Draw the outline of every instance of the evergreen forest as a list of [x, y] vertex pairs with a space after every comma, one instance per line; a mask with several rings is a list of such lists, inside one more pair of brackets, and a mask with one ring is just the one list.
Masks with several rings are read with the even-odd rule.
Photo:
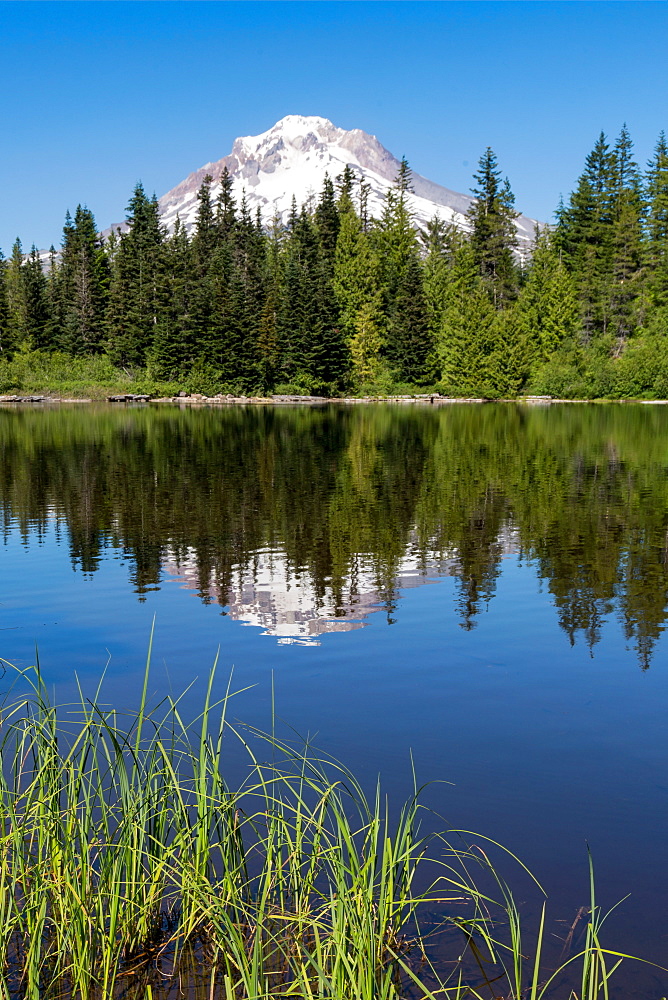
[[489, 147], [479, 161], [466, 233], [435, 217], [423, 231], [416, 227], [410, 210], [411, 170], [404, 159], [378, 219], [368, 215], [368, 189], [349, 167], [301, 205], [294, 201], [287, 221], [266, 221], [233, 196], [231, 176], [224, 170], [217, 199], [212, 198], [213, 177], [207, 175], [199, 191], [197, 223], [190, 235], [178, 221], [172, 234], [161, 225], [157, 200], [138, 183], [128, 205], [126, 225], [101, 238], [92, 211], [80, 205], [66, 217], [60, 249], [52, 248], [47, 262], [34, 246], [27, 255], [18, 238], [8, 259], [0, 259], [0, 393], [26, 385], [26, 373], [87, 371], [92, 381], [113, 382], [114, 372], [144, 390], [265, 395], [274, 392], [328, 395], [437, 391], [451, 396], [497, 398], [534, 394], [566, 398], [668, 397], [668, 143], [663, 132], [644, 171], [637, 163], [626, 125], [613, 143], [601, 133], [570, 196], [557, 207], [555, 224], [536, 230], [530, 254], [519, 249], [514, 221], [517, 216], [512, 190]]

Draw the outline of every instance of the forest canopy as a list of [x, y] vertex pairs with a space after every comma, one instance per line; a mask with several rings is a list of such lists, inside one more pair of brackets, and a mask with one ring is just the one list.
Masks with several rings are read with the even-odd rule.
[[529, 393], [568, 398], [667, 397], [668, 389], [668, 144], [662, 132], [645, 171], [638, 166], [626, 125], [613, 143], [600, 134], [569, 197], [558, 206], [555, 225], [536, 230], [530, 255], [518, 250], [513, 192], [490, 147], [480, 157], [466, 232], [435, 217], [423, 231], [417, 228], [410, 210], [411, 170], [404, 159], [378, 219], [368, 216], [366, 187], [350, 167], [326, 182], [317, 198], [293, 203], [288, 219], [266, 222], [233, 197], [232, 178], [224, 168], [216, 201], [212, 199], [213, 178], [208, 174], [199, 190], [197, 222], [191, 234], [178, 222], [170, 234], [161, 223], [157, 201], [138, 183], [127, 207], [126, 227], [101, 238], [92, 211], [80, 205], [66, 217], [60, 249], [52, 247], [47, 262], [34, 246], [28, 255], [17, 238], [8, 259], [0, 259], [0, 391], [7, 391], [26, 365], [57, 366], [94, 358], [131, 377], [208, 392], [254, 393], [375, 394], [429, 389], [456, 396], [511, 397]]

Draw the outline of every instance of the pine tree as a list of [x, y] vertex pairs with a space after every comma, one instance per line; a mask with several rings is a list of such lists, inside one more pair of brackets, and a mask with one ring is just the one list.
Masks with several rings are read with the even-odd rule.
[[17, 237], [12, 248], [12, 253], [5, 270], [5, 280], [7, 307], [7, 331], [5, 347], [5, 352], [10, 355], [15, 350], [29, 341], [27, 306], [25, 290], [25, 278], [23, 268], [24, 260], [21, 240]]
[[61, 326], [59, 288], [59, 270], [57, 256], [53, 243], [49, 249], [49, 261], [46, 276], [47, 319], [44, 336], [45, 346], [50, 349], [58, 346]]
[[186, 231], [177, 217], [173, 234], [164, 245], [165, 265], [161, 275], [164, 285], [161, 296], [164, 305], [160, 312], [148, 358], [152, 372], [160, 378], [176, 378], [187, 374], [192, 367], [196, 354], [192, 310], [193, 288], [196, 279], [192, 256], [192, 248]]
[[6, 357], [11, 348], [9, 322], [9, 314], [7, 290], [7, 274], [8, 264], [0, 250], [0, 358]]
[[548, 230], [537, 233], [526, 282], [512, 311], [517, 330], [525, 351], [527, 374], [530, 369], [545, 363], [564, 340], [575, 342], [579, 333], [579, 307], [575, 285], [564, 265], [554, 237]]
[[326, 173], [320, 196], [314, 214], [314, 220], [319, 240], [321, 258], [328, 268], [333, 271], [337, 240], [340, 224], [340, 216], [336, 201], [334, 185]]
[[264, 302], [261, 315], [258, 339], [258, 375], [259, 385], [265, 393], [275, 386], [280, 362], [278, 329], [281, 288], [281, 247], [284, 231], [280, 218], [276, 215], [272, 221], [268, 234], [266, 248]]
[[342, 173], [337, 178], [337, 183], [339, 195], [337, 203], [340, 212], [347, 212], [352, 205], [353, 194], [355, 183], [355, 174], [350, 164], [346, 164]]
[[190, 258], [191, 274], [191, 285], [189, 293], [189, 310], [190, 324], [195, 341], [201, 345], [206, 345], [211, 334], [213, 301], [211, 272], [215, 255], [221, 238], [221, 231], [216, 221], [211, 200], [211, 190], [212, 176], [207, 173], [197, 194], [198, 208]]
[[58, 347], [72, 354], [89, 353], [101, 349], [104, 329], [104, 314], [108, 281], [107, 262], [99, 241], [93, 215], [87, 208], [78, 205], [74, 219], [67, 213], [64, 229], [60, 264], [51, 275], [56, 292], [57, 327], [52, 334], [52, 339]]
[[429, 379], [428, 364], [433, 346], [427, 321], [419, 248], [408, 199], [411, 189], [411, 172], [405, 157], [401, 162], [393, 187], [388, 191], [381, 220], [372, 232], [372, 244], [376, 252], [379, 270], [379, 282], [385, 317], [385, 355], [390, 366], [400, 380], [418, 383]]
[[314, 214], [314, 221], [318, 239], [318, 260], [313, 278], [316, 286], [317, 317], [315, 322], [309, 357], [310, 372], [315, 383], [320, 385], [324, 391], [331, 393], [343, 386], [349, 366], [349, 354], [335, 290], [336, 253], [341, 221], [341, 215], [336, 203], [334, 187], [327, 175]]
[[638, 323], [637, 306], [643, 291], [642, 286], [644, 277], [642, 244], [644, 204], [638, 167], [633, 158], [633, 146], [625, 124], [616, 142], [613, 152], [613, 213], [611, 243], [611, 266], [608, 310], [609, 314], [610, 333], [614, 338], [614, 354], [620, 354]]
[[448, 287], [452, 278], [452, 271], [457, 250], [466, 238], [463, 232], [436, 216], [427, 223], [426, 229], [421, 235], [421, 241], [426, 255], [424, 262], [423, 284], [427, 319], [431, 339], [435, 344], [438, 339], [442, 325], [443, 311], [447, 303]]
[[601, 132], [595, 145], [585, 161], [585, 168], [567, 205], [558, 215], [557, 239], [565, 264], [576, 282], [581, 311], [581, 336], [585, 345], [608, 333], [608, 293], [612, 254], [612, 226], [614, 215], [614, 178], [615, 162], [605, 135]]
[[323, 333], [319, 311], [317, 278], [319, 267], [318, 235], [313, 222], [304, 207], [296, 219], [293, 205], [288, 224], [288, 235], [285, 243], [282, 286], [283, 291], [279, 323], [279, 339], [282, 375], [289, 383], [300, 381], [314, 389], [312, 374], [313, 348], [322, 342]]
[[442, 384], [445, 391], [454, 395], [464, 396], [496, 393], [491, 378], [490, 357], [494, 348], [496, 313], [479, 274], [479, 267], [473, 247], [469, 241], [464, 241], [456, 250], [451, 279], [447, 287], [447, 294], [436, 351], [440, 363]]
[[379, 295], [375, 301], [366, 301], [358, 310], [355, 320], [355, 331], [349, 341], [352, 366], [351, 378], [354, 388], [360, 390], [367, 388], [373, 390], [384, 372], [382, 359], [383, 339], [381, 332], [381, 315]]
[[653, 317], [649, 325], [654, 328], [668, 329], [668, 143], [664, 132], [660, 133], [653, 156], [648, 165], [646, 181], [648, 208], [647, 215], [647, 246], [648, 290]]
[[47, 283], [37, 248], [33, 245], [30, 253], [23, 266], [23, 276], [25, 303], [26, 337], [25, 345], [31, 349], [40, 349], [46, 347], [46, 337], [48, 314]]
[[335, 252], [333, 281], [339, 309], [340, 322], [345, 335], [349, 338], [354, 334], [357, 313], [366, 296], [375, 292], [377, 287], [366, 287], [369, 283], [373, 284], [372, 267], [365, 268], [361, 260], [366, 248], [368, 261], [368, 242], [362, 234], [361, 222], [354, 208], [349, 189], [342, 189], [339, 205], [340, 223]]
[[216, 225], [219, 231], [219, 235], [223, 239], [227, 238], [231, 233], [236, 223], [236, 203], [233, 194], [233, 180], [226, 165], [220, 177], [220, 189], [217, 201], [216, 214]]
[[513, 255], [517, 245], [517, 239], [514, 221], [518, 215], [514, 207], [514, 198], [507, 178], [502, 182], [496, 156], [488, 146], [479, 163], [479, 172], [473, 175], [476, 185], [472, 190], [474, 201], [468, 213], [471, 224], [471, 242], [477, 269], [496, 308], [502, 308], [516, 296], [518, 277]]
[[239, 352], [236, 359], [238, 374], [245, 391], [250, 391], [257, 387], [259, 379], [259, 339], [264, 300], [264, 286], [266, 275], [266, 251], [265, 240], [259, 215], [254, 220], [251, 216], [244, 197], [242, 201], [239, 219], [236, 227], [235, 254], [235, 291]]
[[127, 209], [128, 231], [120, 236], [118, 247], [114, 252], [107, 319], [109, 350], [115, 361], [122, 364], [143, 365], [151, 348], [161, 308], [160, 294], [165, 285], [160, 276], [164, 264], [162, 252], [164, 233], [160, 222], [157, 198], [148, 199], [140, 182], [136, 187]]

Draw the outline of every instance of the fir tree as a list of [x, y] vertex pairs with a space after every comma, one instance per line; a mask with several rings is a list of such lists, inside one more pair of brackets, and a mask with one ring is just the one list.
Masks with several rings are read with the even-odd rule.
[[207, 343], [211, 335], [213, 301], [211, 272], [215, 254], [221, 238], [221, 229], [215, 220], [211, 197], [212, 176], [207, 173], [197, 193], [198, 209], [190, 258], [191, 276], [191, 284], [189, 296], [189, 310], [190, 324], [195, 340], [202, 345]]
[[29, 340], [28, 318], [24, 270], [23, 265], [24, 261], [21, 240], [17, 237], [12, 248], [12, 253], [5, 270], [5, 280], [7, 311], [7, 331], [5, 345], [5, 353], [10, 354], [19, 347], [27, 344]]
[[53, 341], [62, 349], [72, 354], [88, 353], [101, 349], [104, 329], [104, 313], [108, 280], [106, 258], [101, 248], [93, 215], [88, 209], [78, 205], [74, 219], [67, 213], [64, 229], [60, 264], [52, 275], [56, 292], [57, 328], [54, 332]]
[[407, 161], [403, 159], [393, 186], [388, 192], [382, 216], [372, 235], [379, 268], [379, 281], [386, 321], [385, 357], [399, 379], [411, 382], [429, 381], [428, 362], [433, 346], [430, 338], [422, 280], [422, 270], [416, 234], [407, 196], [411, 190], [410, 171]]
[[334, 186], [328, 175], [325, 175], [323, 187], [314, 214], [314, 218], [319, 240], [321, 258], [328, 268], [333, 271], [337, 240], [340, 224], [340, 216], [335, 196]]
[[159, 378], [174, 378], [185, 375], [192, 368], [196, 355], [192, 309], [193, 287], [196, 272], [193, 267], [191, 245], [186, 232], [177, 215], [173, 234], [166, 242], [164, 248], [164, 268], [160, 274], [164, 285], [161, 296], [164, 305], [160, 312], [148, 358], [151, 369]]
[[339, 195], [337, 203], [340, 211], [347, 211], [349, 206], [352, 206], [353, 193], [355, 184], [355, 174], [350, 164], [346, 164], [342, 173], [337, 178], [337, 183]]
[[48, 314], [47, 283], [42, 267], [42, 263], [37, 250], [33, 244], [30, 253], [23, 266], [23, 278], [25, 302], [25, 317], [26, 329], [25, 346], [31, 349], [40, 349], [46, 347], [46, 338]]
[[9, 316], [7, 289], [7, 272], [8, 266], [3, 254], [0, 250], [0, 357], [5, 357], [10, 349], [10, 339]]
[[436, 350], [440, 364], [442, 385], [445, 391], [454, 395], [465, 396], [495, 393], [490, 365], [490, 357], [493, 352], [496, 314], [479, 274], [479, 266], [472, 245], [466, 240], [456, 251]]
[[278, 329], [279, 325], [279, 312], [281, 296], [281, 247], [283, 235], [283, 227], [278, 216], [275, 216], [271, 223], [266, 246], [266, 258], [264, 300], [260, 322], [258, 341], [258, 382], [263, 391], [267, 392], [275, 385], [280, 362]]
[[365, 302], [359, 309], [355, 318], [355, 329], [349, 343], [352, 367], [351, 376], [355, 390], [374, 389], [384, 371], [382, 359], [383, 339], [381, 332], [381, 313], [379, 296], [374, 300]]
[[549, 231], [537, 233], [526, 282], [513, 309], [513, 319], [525, 353], [525, 370], [527, 375], [531, 368], [545, 363], [564, 340], [576, 341], [579, 331], [579, 308], [575, 286], [563, 263], [554, 238]]
[[443, 312], [447, 302], [449, 284], [452, 279], [452, 272], [457, 251], [466, 237], [459, 229], [436, 216], [427, 225], [426, 229], [421, 235], [421, 241], [425, 252], [423, 282], [427, 321], [431, 340], [434, 344], [439, 336], [442, 324]]
[[607, 333], [608, 315], [608, 295], [612, 253], [612, 226], [614, 215], [615, 162], [605, 135], [600, 133], [597, 142], [585, 161], [585, 168], [567, 205], [558, 215], [557, 238], [566, 265], [577, 285], [581, 311], [582, 339], [585, 345]]
[[664, 132], [661, 132], [656, 145], [653, 158], [649, 161], [646, 179], [646, 185], [648, 206], [647, 217], [647, 243], [648, 285], [650, 305], [656, 318], [650, 325], [668, 330], [668, 143]]
[[507, 178], [502, 182], [496, 157], [491, 148], [487, 147], [479, 162], [479, 172], [473, 175], [476, 185], [472, 190], [474, 201], [468, 213], [471, 224], [471, 242], [477, 269], [495, 306], [500, 309], [515, 297], [518, 277], [513, 255], [517, 245], [517, 239], [514, 221], [517, 217], [514, 205], [514, 198]]
[[160, 295], [165, 283], [161, 280], [161, 270], [164, 265], [162, 251], [164, 235], [160, 222], [157, 198], [148, 199], [140, 182], [136, 187], [127, 211], [128, 231], [120, 236], [118, 248], [115, 252], [110, 287], [108, 316], [109, 352], [117, 363], [142, 366], [152, 345], [161, 306]]
[[227, 166], [225, 166], [220, 177], [220, 189], [217, 201], [216, 214], [216, 222], [221, 238], [225, 239], [230, 235], [236, 223], [236, 203], [233, 194], [233, 182]]
[[341, 326], [346, 336], [351, 338], [355, 331], [356, 315], [366, 295], [375, 293], [376, 288], [367, 288], [373, 268], [364, 266], [361, 258], [368, 244], [362, 233], [361, 221], [355, 211], [349, 190], [342, 189], [339, 205], [340, 223], [335, 252], [333, 282], [339, 308]]
[[642, 283], [644, 278], [642, 241], [644, 206], [638, 167], [633, 158], [633, 146], [627, 129], [624, 124], [613, 150], [613, 213], [611, 243], [611, 268], [608, 313], [611, 334], [614, 338], [615, 353], [620, 354], [638, 323], [637, 307], [642, 293]]

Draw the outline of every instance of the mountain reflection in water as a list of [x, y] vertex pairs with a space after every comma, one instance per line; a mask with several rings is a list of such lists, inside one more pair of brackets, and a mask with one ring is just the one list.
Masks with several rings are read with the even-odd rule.
[[170, 408], [13, 410], [0, 411], [0, 498], [6, 538], [16, 527], [27, 543], [40, 540], [53, 522], [66, 536], [73, 565], [92, 575], [111, 546], [128, 556], [131, 583], [139, 598], [171, 579], [196, 590], [203, 601], [220, 603], [234, 619], [259, 626], [282, 642], [315, 642], [326, 632], [357, 628], [371, 611], [382, 610], [390, 623], [397, 617], [399, 591], [445, 575], [457, 577], [458, 595], [454, 611], [464, 629], [474, 628], [479, 611], [492, 599], [503, 556], [512, 553], [532, 566], [549, 589], [560, 625], [572, 643], [582, 636], [593, 652], [607, 616], [616, 614], [643, 667], [647, 667], [665, 620], [668, 589], [668, 415], [663, 408], [636, 406], [570, 406], [533, 409], [509, 403], [434, 409], [402, 407], [255, 408], [185, 411]]

